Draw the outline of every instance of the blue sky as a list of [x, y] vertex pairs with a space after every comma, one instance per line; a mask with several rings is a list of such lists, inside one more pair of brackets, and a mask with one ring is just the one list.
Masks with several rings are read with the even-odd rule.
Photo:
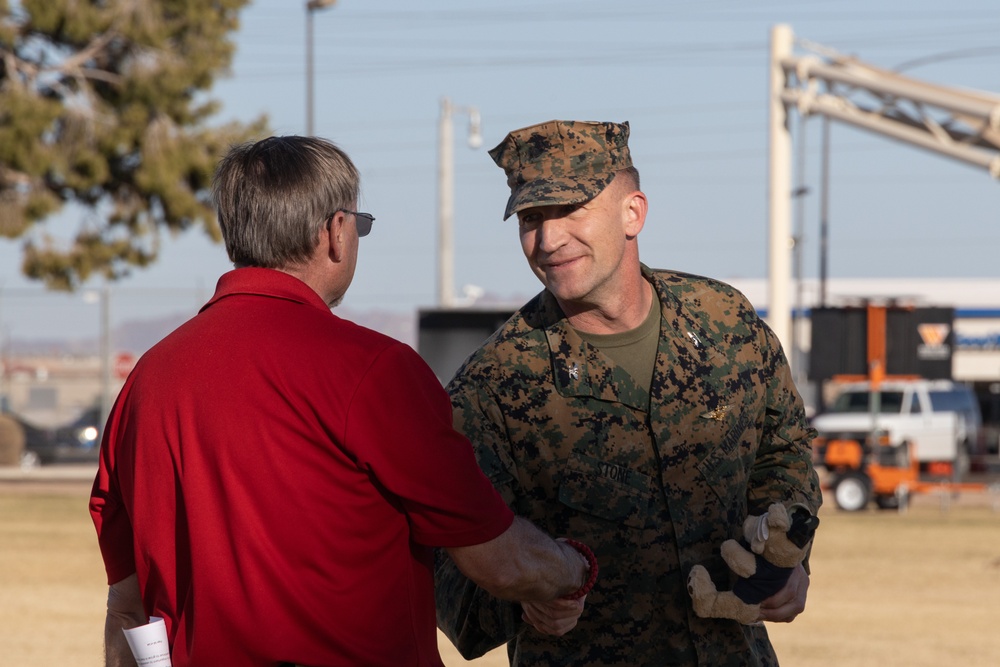
[[[645, 263], [727, 279], [767, 276], [767, 81], [770, 30], [776, 23], [788, 23], [798, 36], [890, 70], [923, 57], [933, 61], [908, 70], [909, 75], [928, 81], [1000, 94], [1000, 7], [995, 0], [957, 0], [948, 3], [868, 1], [620, 0], [615, 3], [587, 1], [338, 0], [335, 6], [315, 13], [315, 133], [336, 141], [350, 153], [363, 174], [363, 207], [377, 217], [373, 233], [362, 241], [358, 272], [344, 305], [352, 309], [408, 310], [435, 305], [436, 293], [437, 129], [441, 97], [479, 109], [483, 123], [484, 146], [473, 151], [464, 144], [466, 116], [455, 116], [455, 291], [471, 283], [498, 297], [521, 299], [540, 289], [520, 253], [514, 221], [501, 221], [507, 191], [504, 176], [485, 153], [510, 130], [554, 118], [630, 121], [632, 151], [650, 201], [649, 217], [639, 243]], [[832, 132], [830, 196], [830, 277], [992, 277], [998, 275], [1000, 184], [976, 168], [836, 124]], [[305, 0], [256, 0], [243, 11], [232, 70], [210, 93], [223, 104], [218, 122], [267, 115], [276, 134], [305, 133]], [[210, 244], [198, 229], [164, 241], [161, 261], [119, 283], [141, 297], [115, 311], [115, 319], [187, 307], [203, 299], [229, 265], [223, 247]], [[816, 276], [818, 251], [820, 120], [807, 122], [804, 215], [804, 276]], [[0, 285], [12, 296], [33, 285], [19, 276], [19, 242], [0, 241]], [[0, 318], [7, 319], [21, 300], [7, 298]], [[29, 331], [23, 322], [7, 334]]]

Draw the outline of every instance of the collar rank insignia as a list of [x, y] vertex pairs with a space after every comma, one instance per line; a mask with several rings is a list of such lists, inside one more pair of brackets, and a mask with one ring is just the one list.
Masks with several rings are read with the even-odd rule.
[[700, 415], [700, 418], [717, 421], [722, 421], [727, 413], [731, 412], [732, 406], [730, 405], [723, 405], [718, 408], [704, 413]]
[[577, 364], [573, 363], [568, 369], [568, 373], [570, 377], [574, 380], [579, 380], [579, 368]]

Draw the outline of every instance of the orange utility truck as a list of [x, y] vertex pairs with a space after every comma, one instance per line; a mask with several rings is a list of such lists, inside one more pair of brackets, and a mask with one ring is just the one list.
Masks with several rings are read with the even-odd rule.
[[928, 380], [912, 375], [886, 375], [886, 306], [867, 304], [867, 375], [839, 375], [831, 378], [837, 394], [829, 409], [813, 419], [812, 424], [820, 434], [814, 443], [816, 462], [828, 472], [828, 485], [839, 508], [849, 511], [862, 510], [873, 500], [881, 508], [895, 508], [906, 502], [909, 494], [945, 488], [955, 491], [978, 489], [981, 485], [962, 484], [961, 480], [968, 471], [971, 450], [977, 441], [981, 422], [978, 405], [972, 392], [966, 386], [947, 380]]

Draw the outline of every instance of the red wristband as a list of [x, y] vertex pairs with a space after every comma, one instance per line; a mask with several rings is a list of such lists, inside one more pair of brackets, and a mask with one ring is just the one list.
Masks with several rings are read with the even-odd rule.
[[573, 593], [564, 596], [560, 599], [573, 600], [578, 599], [587, 595], [595, 585], [598, 573], [598, 565], [596, 557], [590, 548], [581, 542], [572, 539], [564, 538], [563, 540], [579, 552], [587, 560], [589, 567], [588, 578], [581, 588]]

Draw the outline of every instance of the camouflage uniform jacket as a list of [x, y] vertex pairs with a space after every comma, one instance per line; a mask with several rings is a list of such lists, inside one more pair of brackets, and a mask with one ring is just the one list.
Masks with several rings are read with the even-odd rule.
[[600, 575], [577, 627], [561, 639], [541, 635], [522, 622], [520, 605], [494, 599], [462, 576], [443, 552], [438, 553], [436, 579], [438, 624], [467, 658], [507, 642], [512, 665], [777, 665], [764, 626], [742, 626], [733, 621], [697, 618], [686, 590], [686, 577], [693, 564], [704, 563], [721, 589], [730, 588], [731, 575], [719, 556], [719, 545], [728, 538], [738, 538], [747, 513], [762, 513], [772, 501], [802, 502], [816, 512], [821, 500], [803, 407], [778, 340], [739, 291], [715, 280], [641, 267], [661, 302], [660, 336], [649, 396], [569, 326], [551, 293], [543, 292], [523, 307], [464, 364], [450, 384], [456, 426], [472, 440], [480, 464], [512, 509], [553, 535], [571, 537], [590, 545], [599, 560]]

